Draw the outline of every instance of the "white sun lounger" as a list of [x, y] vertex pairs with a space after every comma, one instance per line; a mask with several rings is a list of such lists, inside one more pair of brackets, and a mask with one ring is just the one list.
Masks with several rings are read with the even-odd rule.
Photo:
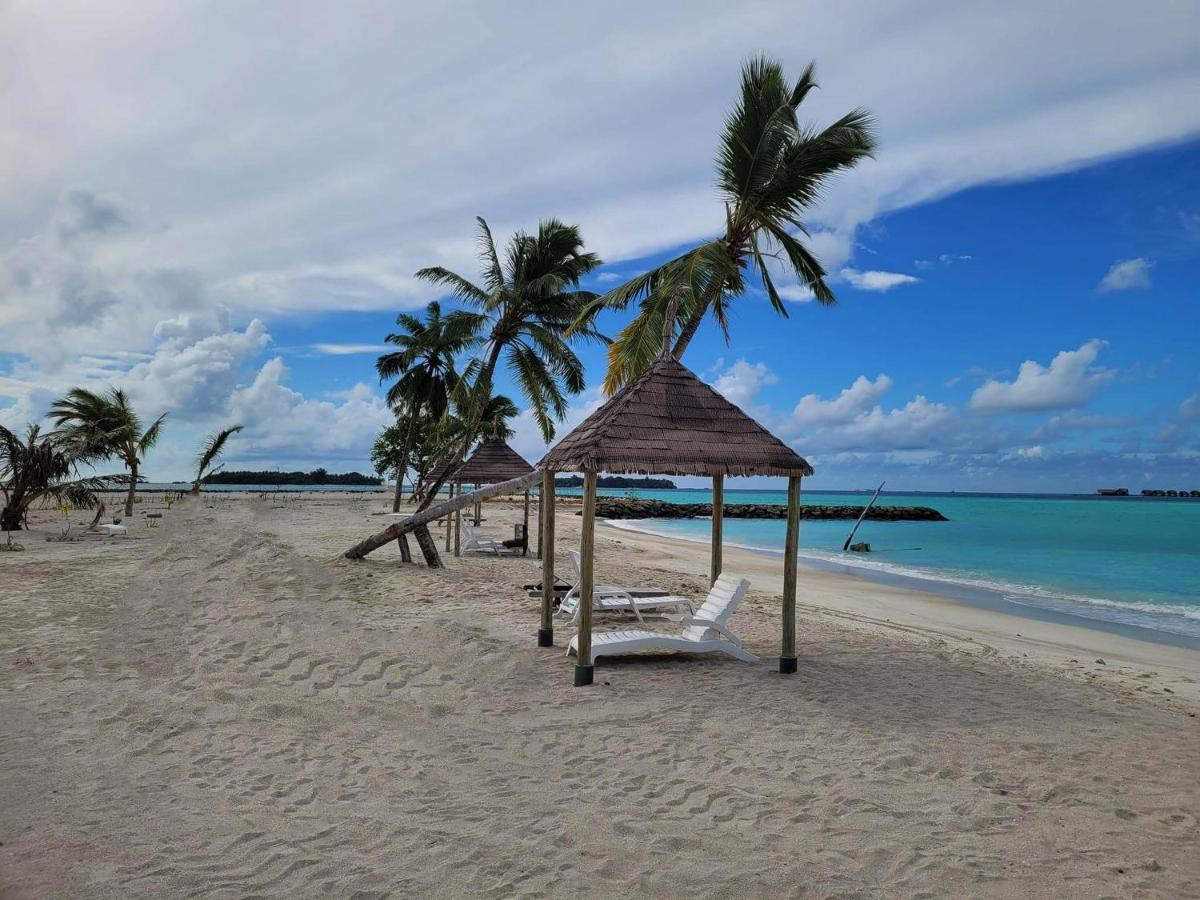
[[94, 531], [108, 536], [123, 535], [127, 535], [127, 527], [123, 525], [113, 524], [100, 524], [95, 527]]
[[[694, 610], [689, 598], [669, 595], [660, 589], [647, 587], [629, 588], [610, 585], [593, 585], [593, 612], [632, 612], [639, 622], [643, 621], [641, 613], [645, 611], [658, 612], [665, 610], [679, 611], [686, 609], [689, 614]], [[574, 575], [574, 584], [561, 601], [558, 613], [570, 618], [571, 624], [578, 624], [580, 610], [579, 589], [582, 576], [579, 552], [573, 550], [568, 553]]]
[[[751, 584], [747, 579], [723, 574], [717, 580], [705, 601], [694, 614], [682, 616], [680, 620], [685, 627], [677, 634], [660, 633], [646, 630], [628, 630], [596, 633], [592, 635], [591, 657], [585, 664], [594, 664], [596, 658], [606, 655], [618, 655], [642, 651], [671, 650], [691, 653], [724, 652], [746, 662], [755, 662], [758, 658], [744, 649], [739, 638], [726, 627], [726, 622], [740, 604]], [[578, 634], [570, 642], [566, 654], [577, 653]]]
[[499, 557], [501, 551], [512, 549], [507, 547], [500, 541], [480, 536], [475, 532], [474, 527], [464, 522], [462, 526], [464, 541], [462, 548], [463, 552], [472, 550], [493, 553]]

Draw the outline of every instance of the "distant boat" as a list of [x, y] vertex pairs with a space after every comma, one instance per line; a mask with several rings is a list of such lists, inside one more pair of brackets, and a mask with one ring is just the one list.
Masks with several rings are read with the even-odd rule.
[[1098, 495], [1103, 496], [1128, 496], [1129, 492], [1127, 488], [1102, 488], [1097, 491]]

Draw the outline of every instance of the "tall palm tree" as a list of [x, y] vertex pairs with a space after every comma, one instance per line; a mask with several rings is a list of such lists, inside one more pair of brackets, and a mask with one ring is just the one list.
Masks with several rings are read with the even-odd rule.
[[58, 428], [58, 438], [72, 447], [77, 455], [99, 457], [117, 456], [129, 472], [129, 483], [125, 506], [125, 517], [132, 516], [140, 463], [144, 454], [158, 441], [166, 413], [143, 430], [141, 418], [131, 405], [126, 394], [121, 389], [111, 388], [103, 395], [82, 388], [72, 388], [65, 397], [52, 404], [49, 416]]
[[496, 395], [488, 399], [480, 418], [479, 437], [483, 440], [495, 440], [506, 441], [514, 436], [515, 432], [509, 424], [509, 420], [518, 416], [520, 411], [511, 399], [503, 395]]
[[[415, 276], [447, 289], [460, 301], [476, 310], [479, 330], [487, 333], [481, 358], [472, 367], [471, 397], [490, 399], [496, 367], [502, 357], [529, 405], [545, 440], [553, 439], [555, 421], [565, 417], [568, 395], [580, 393], [585, 387], [583, 365], [568, 343], [575, 336], [602, 339], [592, 326], [589, 311], [597, 295], [579, 289], [579, 280], [602, 263], [595, 254], [584, 252], [580, 230], [553, 218], [541, 221], [535, 235], [517, 231], [507, 244], [502, 262], [485, 219], [478, 217], [478, 242], [483, 269], [481, 286], [442, 267], [423, 268]], [[474, 398], [468, 426], [449, 460], [451, 470], [459, 463], [478, 436], [485, 405]], [[424, 502], [427, 506], [442, 484], [433, 485]]]
[[[826, 305], [836, 302], [820, 263], [797, 235], [806, 235], [805, 216], [833, 176], [872, 155], [876, 147], [872, 115], [863, 109], [855, 109], [820, 131], [798, 121], [797, 109], [816, 84], [814, 64], [807, 66], [793, 85], [787, 82], [779, 62], [758, 56], [743, 64], [740, 97], [727, 117], [716, 158], [717, 188], [726, 208], [723, 234], [607, 292], [588, 312], [602, 307], [623, 309], [639, 300], [640, 312], [610, 346], [605, 388], [610, 394], [645, 370], [659, 352], [665, 334], [681, 329], [672, 351], [680, 359], [709, 311], [728, 338], [728, 310], [731, 300], [747, 291], [746, 270], [753, 270], [778, 315], [789, 315], [770, 274], [767, 260], [776, 260], [811, 290], [817, 302]], [[668, 322], [668, 310], [673, 310], [674, 322]]]
[[480, 322], [477, 315], [457, 310], [443, 317], [438, 301], [427, 304], [424, 320], [409, 313], [400, 313], [395, 321], [403, 330], [387, 335], [386, 341], [399, 349], [377, 357], [376, 367], [380, 380], [397, 379], [387, 392], [388, 405], [408, 418], [407, 434], [398, 460], [393, 512], [399, 511], [402, 485], [412, 447], [423, 421], [440, 419], [447, 413], [451, 395], [460, 381], [454, 357], [476, 344]]
[[213, 474], [220, 466], [213, 468], [213, 464], [223, 452], [225, 445], [231, 436], [243, 430], [244, 426], [239, 423], [221, 430], [209, 436], [202, 447], [197, 459], [197, 471], [191, 491], [192, 495], [198, 495], [203, 481], [207, 476]]

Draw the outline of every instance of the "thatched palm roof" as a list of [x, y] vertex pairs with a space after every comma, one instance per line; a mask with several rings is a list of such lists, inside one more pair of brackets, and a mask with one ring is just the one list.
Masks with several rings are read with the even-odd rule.
[[489, 484], [501, 482], [516, 478], [534, 471], [533, 467], [506, 443], [501, 440], [485, 440], [474, 452], [451, 476], [452, 480], [472, 484]]
[[664, 355], [552, 448], [538, 465], [558, 471], [594, 470], [598, 472], [680, 475], [741, 475], [804, 476], [814, 474], [810, 464], [735, 405], [712, 389], [672, 356]]

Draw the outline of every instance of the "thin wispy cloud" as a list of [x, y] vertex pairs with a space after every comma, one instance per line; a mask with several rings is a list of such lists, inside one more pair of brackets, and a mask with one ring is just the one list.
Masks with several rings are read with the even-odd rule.
[[1149, 288], [1151, 286], [1150, 271], [1154, 264], [1151, 260], [1139, 257], [1114, 263], [1099, 283], [1097, 290], [1103, 293]]

